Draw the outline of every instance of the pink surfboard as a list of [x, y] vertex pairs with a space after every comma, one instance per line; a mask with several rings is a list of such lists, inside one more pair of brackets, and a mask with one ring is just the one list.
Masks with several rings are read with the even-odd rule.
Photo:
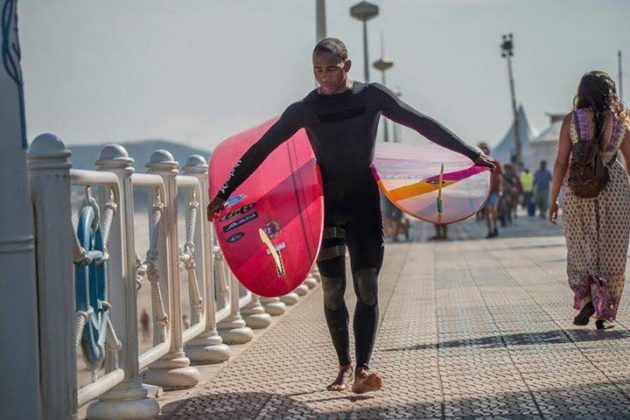
[[406, 213], [418, 219], [435, 224], [446, 225], [461, 221], [475, 214], [485, 203], [489, 194], [490, 182], [490, 170], [486, 167], [477, 166], [464, 156], [433, 144], [421, 145], [393, 143], [377, 143], [373, 165], [373, 173], [381, 190], [393, 204]]
[[[229, 207], [213, 221], [217, 237], [227, 263], [234, 274], [244, 287], [261, 296], [270, 297], [281, 296], [295, 289], [307, 276], [315, 261], [321, 243], [324, 217], [323, 188], [319, 169], [305, 131], [301, 129], [294, 136], [274, 150], [254, 173], [234, 191], [228, 202]], [[209, 169], [209, 199], [214, 198], [235, 164], [245, 151], [260, 138], [275, 121], [274, 119], [229, 138], [220, 144], [212, 153]]]

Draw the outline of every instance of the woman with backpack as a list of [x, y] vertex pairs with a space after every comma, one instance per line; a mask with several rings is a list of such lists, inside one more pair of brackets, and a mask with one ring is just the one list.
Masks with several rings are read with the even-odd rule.
[[630, 236], [630, 185], [628, 177], [628, 168], [623, 166], [618, 157], [620, 151], [626, 163], [630, 163], [630, 114], [617, 95], [614, 82], [608, 74], [597, 70], [584, 75], [580, 81], [573, 111], [565, 117], [560, 133], [558, 154], [554, 165], [551, 195], [550, 221], [555, 224], [559, 210], [558, 195], [564, 185], [563, 223], [567, 247], [567, 271], [569, 284], [574, 293], [574, 308], [579, 311], [574, 320], [574, 325], [587, 325], [591, 317], [595, 317], [597, 329], [605, 329], [613, 327], [624, 285], [626, 258]]

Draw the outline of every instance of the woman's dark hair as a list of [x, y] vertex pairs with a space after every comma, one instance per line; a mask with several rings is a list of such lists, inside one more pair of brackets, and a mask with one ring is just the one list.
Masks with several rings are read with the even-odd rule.
[[585, 108], [591, 109], [594, 113], [597, 139], [602, 134], [604, 122], [607, 114], [610, 113], [621, 122], [630, 126], [630, 114], [617, 94], [614, 81], [608, 74], [602, 71], [591, 71], [583, 76], [580, 82], [577, 94], [574, 100], [574, 110]]
[[344, 43], [340, 40], [336, 38], [324, 38], [318, 42], [314, 48], [313, 53], [324, 52], [332, 53], [338, 57], [342, 61], [347, 60], [348, 56], [347, 49]]

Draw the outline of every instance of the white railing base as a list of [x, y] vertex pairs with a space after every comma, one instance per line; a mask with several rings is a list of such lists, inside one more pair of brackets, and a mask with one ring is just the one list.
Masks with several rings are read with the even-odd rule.
[[90, 420], [97, 419], [102, 420], [129, 419], [138, 420], [153, 419], [157, 417], [160, 411], [159, 404], [153, 399], [147, 397], [148, 392], [142, 385], [136, 382], [123, 382], [99, 397], [99, 399], [89, 405], [87, 409], [87, 418]]
[[269, 327], [271, 324], [271, 316], [263, 311], [263, 313], [246, 315], [244, 318], [247, 326], [253, 329], [263, 329]]
[[190, 388], [198, 384], [200, 380], [200, 372], [195, 368], [190, 366], [190, 360], [186, 357], [185, 353], [183, 351], [169, 353], [159, 360], [154, 363], [142, 374], [143, 382], [153, 385], [161, 386], [165, 390], [169, 390]]
[[287, 294], [280, 297], [280, 301], [287, 305], [287, 306], [291, 306], [297, 304], [299, 300], [299, 296], [296, 292], [291, 292]]
[[215, 364], [227, 361], [231, 356], [231, 351], [230, 347], [223, 343], [223, 339], [218, 335], [216, 331], [210, 331], [195, 338], [188, 342], [185, 348], [186, 354], [191, 361], [201, 364]]
[[150, 398], [156, 399], [160, 397], [164, 394], [164, 391], [162, 387], [148, 384], [142, 384], [142, 386], [147, 392], [147, 397]]
[[270, 298], [260, 297], [260, 301], [264, 308], [266, 313], [270, 314], [272, 316], [277, 316], [281, 315], [285, 313], [287, 309], [285, 303], [281, 302], [280, 298], [276, 297]]
[[268, 327], [271, 323], [271, 316], [265, 312], [264, 307], [260, 303], [258, 296], [252, 298], [252, 301], [241, 309], [241, 313], [245, 321], [247, 326], [253, 329], [262, 329]]
[[219, 334], [227, 345], [244, 344], [250, 342], [253, 338], [254, 334], [251, 328], [247, 327], [245, 322], [240, 315], [233, 315], [220, 322], [217, 326]]
[[304, 282], [298, 286], [294, 291], [296, 293], [301, 297], [306, 295], [307, 294], [309, 290], [308, 286], [304, 284]]
[[317, 285], [317, 280], [312, 273], [309, 273], [307, 277], [304, 281], [303, 284], [307, 286], [310, 289], [312, 289], [316, 287]]

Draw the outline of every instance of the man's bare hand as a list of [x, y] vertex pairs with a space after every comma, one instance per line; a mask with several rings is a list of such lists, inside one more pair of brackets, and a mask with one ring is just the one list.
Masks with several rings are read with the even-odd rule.
[[207, 208], [207, 217], [208, 221], [212, 221], [214, 217], [218, 216], [218, 215], [222, 210], [226, 208], [227, 204], [227, 202], [222, 199], [218, 197], [215, 197], [209, 204]]
[[474, 163], [479, 166], [482, 166], [489, 167], [493, 172], [496, 168], [495, 162], [493, 158], [483, 153], [480, 154], [480, 155]]

